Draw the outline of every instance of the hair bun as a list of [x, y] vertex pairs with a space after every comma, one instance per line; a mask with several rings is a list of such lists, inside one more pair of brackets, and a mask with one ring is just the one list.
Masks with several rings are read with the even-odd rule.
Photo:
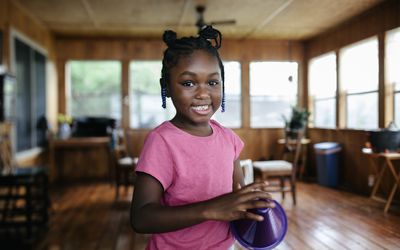
[[163, 40], [169, 47], [173, 45], [177, 38], [177, 36], [176, 32], [175, 32], [171, 30], [166, 30], [163, 35]]
[[205, 26], [200, 30], [199, 35], [204, 38], [207, 39], [216, 39], [218, 36], [218, 34], [216, 30], [211, 26], [207, 25], [208, 26]]
[[218, 49], [221, 47], [221, 43], [222, 35], [219, 30], [213, 28], [212, 26], [208, 25], [206, 26], [204, 26], [199, 32], [199, 36], [207, 40], [214, 40], [215, 42], [214, 48]]

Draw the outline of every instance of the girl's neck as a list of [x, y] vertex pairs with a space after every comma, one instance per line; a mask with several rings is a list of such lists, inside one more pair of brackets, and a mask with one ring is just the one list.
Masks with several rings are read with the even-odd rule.
[[170, 122], [175, 126], [180, 129], [192, 135], [197, 136], [205, 137], [206, 136], [210, 136], [213, 132], [213, 131], [209, 122], [200, 124], [196, 124], [188, 122], [183, 121], [174, 117]]

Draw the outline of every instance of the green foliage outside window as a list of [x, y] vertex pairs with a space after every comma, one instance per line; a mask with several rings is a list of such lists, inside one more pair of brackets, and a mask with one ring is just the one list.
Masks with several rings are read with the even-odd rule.
[[84, 116], [102, 116], [118, 118], [120, 117], [120, 100], [121, 78], [121, 67], [120, 62], [112, 61], [72, 61], [68, 63], [70, 75], [70, 94], [71, 98], [69, 103], [70, 105], [70, 114], [75, 117]]

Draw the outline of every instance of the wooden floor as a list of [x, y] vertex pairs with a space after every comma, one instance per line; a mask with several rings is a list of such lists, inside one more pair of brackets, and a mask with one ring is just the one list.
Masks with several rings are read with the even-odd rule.
[[[298, 183], [298, 204], [293, 206], [289, 195], [282, 203], [287, 213], [289, 221], [288, 232], [284, 241], [276, 249], [400, 249], [400, 213], [397, 209], [392, 209], [387, 216], [383, 214], [383, 204], [361, 196], [322, 187], [315, 184]], [[33, 248], [40, 250], [73, 250], [110, 249], [115, 250], [133, 249], [138, 250], [144, 248], [149, 236], [135, 234], [129, 226], [129, 209], [132, 190], [126, 193], [122, 192], [122, 197], [116, 202], [114, 198], [115, 192], [113, 187], [106, 183], [76, 185], [52, 191], [52, 206], [50, 227], [46, 235]], [[275, 198], [281, 202], [280, 195], [276, 195]]]

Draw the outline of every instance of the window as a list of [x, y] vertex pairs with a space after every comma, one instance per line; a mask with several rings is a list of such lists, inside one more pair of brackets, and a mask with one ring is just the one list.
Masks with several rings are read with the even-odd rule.
[[16, 90], [16, 130], [16, 151], [18, 152], [31, 149], [38, 146], [42, 146], [46, 139], [45, 134], [37, 129], [37, 124], [40, 118], [46, 116], [46, 58], [44, 55], [21, 40], [15, 37], [14, 42], [14, 50], [16, 70], [17, 85]]
[[283, 115], [287, 117], [290, 116], [291, 106], [296, 105], [297, 101], [298, 77], [298, 64], [294, 62], [250, 62], [250, 100], [251, 110], [250, 124], [252, 128], [261, 128], [284, 127]]
[[69, 97], [70, 97], [68, 110], [70, 115], [74, 117], [82, 117], [86, 116], [93, 117], [109, 117], [117, 119], [117, 120], [121, 118], [121, 64], [117, 61], [69, 61], [67, 64], [67, 74], [69, 77]]
[[232, 128], [241, 128], [241, 66], [239, 62], [232, 61], [230, 62], [224, 62], [225, 78], [225, 111], [223, 114], [220, 109], [215, 113], [213, 118], [225, 126]]
[[130, 124], [131, 128], [153, 128], [160, 124], [164, 121], [172, 119], [175, 114], [175, 109], [170, 98], [167, 98], [166, 109], [162, 109], [161, 92], [159, 81], [161, 76], [162, 62], [160, 61], [135, 61], [130, 63], [130, 91], [131, 95], [130, 104], [131, 113]]
[[341, 50], [340, 57], [340, 77], [341, 83], [346, 94], [346, 127], [357, 129], [373, 129], [378, 127], [378, 43], [377, 38], [371, 38], [346, 47]]
[[386, 76], [389, 87], [393, 88], [393, 92], [394, 98], [393, 97], [394, 105], [394, 120], [397, 126], [400, 126], [400, 66], [400, 28], [398, 28], [388, 32], [386, 38], [386, 54], [385, 52], [386, 58]]
[[334, 128], [336, 125], [336, 91], [337, 87], [336, 66], [336, 57], [335, 53], [330, 53], [313, 59], [310, 62], [309, 70], [310, 100], [312, 103], [312, 107], [313, 123], [315, 127]]

